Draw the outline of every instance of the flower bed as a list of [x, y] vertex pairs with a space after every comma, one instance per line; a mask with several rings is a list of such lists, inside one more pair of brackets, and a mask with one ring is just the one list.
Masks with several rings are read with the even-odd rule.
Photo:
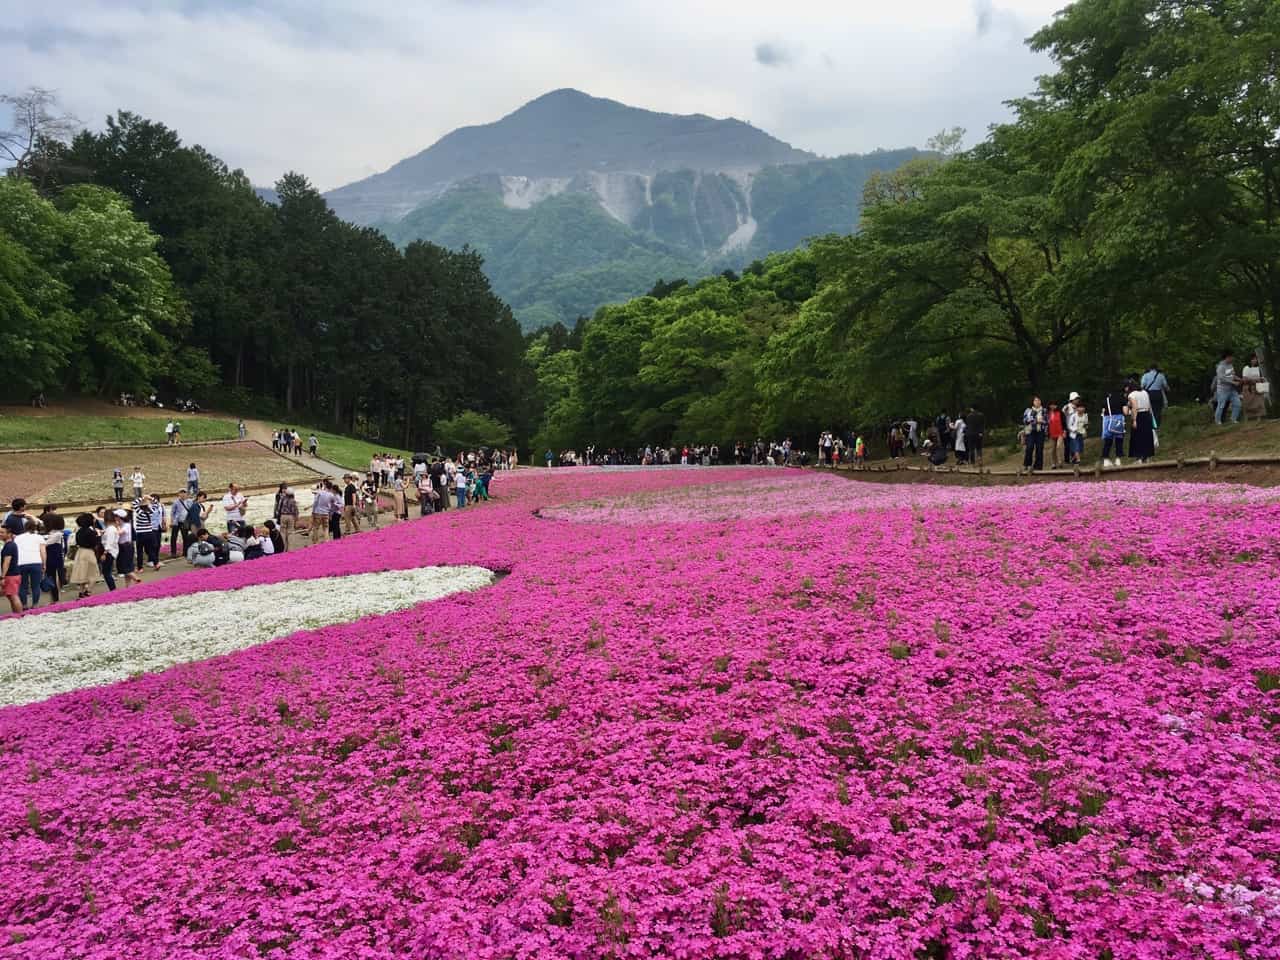
[[73, 607], [51, 616], [0, 620], [0, 705], [27, 703], [83, 687], [120, 681], [138, 673], [165, 669], [175, 664], [214, 657], [296, 632], [382, 614], [491, 583], [494, 575], [478, 567], [429, 568], [247, 586], [240, 589], [139, 600], [122, 609], [118, 605]]
[[[1280, 506], [1251, 494], [1125, 485], [1126, 499], [1063, 484], [998, 493], [946, 491], [949, 501], [884, 500], [881, 488], [794, 472], [772, 478], [774, 502], [839, 501], [841, 508], [807, 516], [770, 514], [763, 492], [715, 493], [761, 476], [753, 471], [618, 472], [528, 470], [494, 484], [500, 501], [277, 557], [134, 588], [133, 596], [180, 596], [198, 576], [211, 588], [446, 563], [512, 570], [495, 586], [379, 617], [308, 631], [204, 663], [0, 711], [0, 911], [11, 953], [25, 957], [955, 957], [1272, 957], [1280, 954], [1280, 591]], [[560, 522], [556, 506], [588, 498], [615, 518]], [[696, 502], [739, 520], [700, 519]], [[84, 606], [103, 610], [131, 599], [110, 596]]]

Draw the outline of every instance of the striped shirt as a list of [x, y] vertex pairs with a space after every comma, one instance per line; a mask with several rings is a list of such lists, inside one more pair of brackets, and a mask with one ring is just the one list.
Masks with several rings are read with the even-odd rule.
[[159, 516], [156, 510], [147, 505], [143, 505], [134, 511], [133, 520], [133, 526], [135, 534], [140, 534], [158, 531], [161, 525]]

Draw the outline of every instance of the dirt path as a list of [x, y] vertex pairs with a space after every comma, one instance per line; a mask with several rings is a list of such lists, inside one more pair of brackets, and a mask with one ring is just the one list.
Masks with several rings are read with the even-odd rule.
[[[313, 457], [306, 453], [301, 456], [276, 451], [278, 456], [326, 475], [335, 480], [352, 471], [348, 468], [319, 457]], [[262, 421], [245, 419], [245, 424], [248, 438], [260, 442], [270, 449], [273, 429]]]

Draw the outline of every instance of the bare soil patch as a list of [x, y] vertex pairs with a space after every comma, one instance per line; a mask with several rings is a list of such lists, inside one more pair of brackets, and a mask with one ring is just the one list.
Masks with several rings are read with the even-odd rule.
[[147, 478], [146, 490], [168, 496], [185, 487], [188, 464], [194, 461], [200, 470], [202, 489], [219, 493], [232, 481], [247, 487], [285, 482], [305, 483], [320, 476], [312, 470], [277, 455], [254, 442], [140, 449], [67, 450], [0, 456], [0, 499], [22, 496], [33, 502], [65, 504], [107, 503], [112, 499], [112, 470], [118, 467], [126, 474], [126, 496], [133, 495], [127, 478], [138, 465]]

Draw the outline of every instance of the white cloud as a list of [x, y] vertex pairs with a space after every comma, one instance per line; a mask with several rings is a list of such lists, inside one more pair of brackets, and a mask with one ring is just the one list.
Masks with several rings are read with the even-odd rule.
[[[56, 88], [68, 108], [96, 127], [107, 113], [124, 108], [166, 123], [267, 185], [288, 169], [299, 169], [326, 189], [391, 166], [459, 125], [488, 122], [553, 88], [569, 86], [652, 109], [738, 116], [804, 148], [830, 154], [920, 143], [943, 126], [964, 125], [976, 134], [1005, 116], [1002, 101], [1029, 91], [1048, 62], [1026, 50], [1020, 40], [1049, 19], [1061, 0], [1012, 0], [999, 6], [943, 0], [910, 0], [876, 5], [798, 0], [780, 17], [774, 3], [706, 0], [694, 6], [669, 0], [532, 0], [435, 0], [414, 5], [388, 0], [62, 0], [54, 6], [24, 5], [10, 14], [0, 34], [0, 89], [15, 90], [33, 84]], [[761, 69], [760, 47], [782, 55], [789, 70]]]

